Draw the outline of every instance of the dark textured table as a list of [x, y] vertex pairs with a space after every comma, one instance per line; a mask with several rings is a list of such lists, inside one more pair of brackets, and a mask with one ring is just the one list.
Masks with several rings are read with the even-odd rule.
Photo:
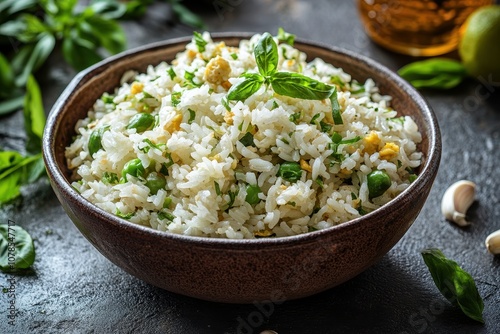
[[[485, 236], [500, 228], [500, 83], [483, 83], [470, 79], [451, 91], [423, 91], [424, 96], [435, 110], [442, 131], [443, 153], [439, 174], [425, 206], [417, 220], [400, 242], [377, 264], [355, 278], [333, 289], [305, 299], [289, 301], [279, 305], [229, 305], [202, 301], [167, 292], [142, 282], [119, 269], [97, 252], [76, 229], [59, 204], [46, 179], [23, 190], [24, 198], [0, 209], [0, 221], [5, 224], [9, 218], [28, 230], [35, 239], [37, 255], [32, 274], [20, 277], [0, 274], [0, 285], [4, 287], [14, 281], [18, 315], [14, 326], [8, 325], [7, 294], [0, 295], [0, 333], [259, 333], [267, 328], [283, 333], [500, 333], [500, 258], [487, 253], [484, 244]], [[337, 1], [233, 0], [231, 6], [214, 11], [210, 5], [200, 10], [211, 31], [233, 31], [276, 32], [279, 25], [303, 38], [339, 46], [368, 56], [395, 70], [414, 59], [388, 52], [373, 44], [363, 32], [353, 1]], [[483, 325], [469, 319], [444, 299], [437, 289], [420, 255], [420, 250], [429, 247], [437, 247], [457, 262], [474, 277], [485, 304]], [[154, 41], [192, 34], [192, 29], [172, 22], [168, 5], [156, 4], [140, 22], [124, 22], [130, 48]], [[477, 183], [477, 200], [468, 213], [473, 225], [467, 228], [460, 228], [445, 221], [440, 212], [441, 196], [450, 184], [461, 179], [468, 179]], [[75, 73], [55, 54], [37, 76], [43, 90], [44, 103], [47, 112]], [[0, 120], [0, 147], [7, 149], [23, 149], [22, 112], [20, 112]]]

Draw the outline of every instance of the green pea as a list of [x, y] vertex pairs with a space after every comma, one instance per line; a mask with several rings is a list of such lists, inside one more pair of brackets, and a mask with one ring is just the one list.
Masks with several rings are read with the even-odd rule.
[[253, 205], [254, 205], [260, 202], [260, 197], [259, 199], [258, 195], [261, 191], [261, 190], [258, 185], [247, 185], [246, 190], [247, 193], [246, 194], [245, 201], [250, 204]]
[[367, 175], [367, 181], [369, 193], [369, 198], [371, 199], [380, 196], [388, 189], [389, 189], [392, 183], [390, 177], [386, 172], [380, 170], [376, 170]]
[[277, 174], [277, 176], [281, 176], [283, 179], [291, 182], [295, 182], [300, 179], [302, 175], [302, 171], [300, 165], [296, 162], [285, 162], [281, 164]]
[[161, 174], [154, 172], [148, 175], [146, 179], [146, 185], [150, 190], [151, 194], [156, 194], [160, 189], [164, 189], [166, 185], [166, 181], [165, 177]]
[[138, 113], [131, 118], [126, 128], [129, 129], [136, 129], [137, 133], [143, 132], [149, 129], [154, 125], [155, 121], [155, 119], [153, 115], [146, 113]]
[[124, 166], [123, 170], [122, 171], [122, 177], [123, 177], [126, 182], [127, 180], [127, 175], [131, 175], [135, 177], [141, 177], [145, 174], [145, 170], [140, 159], [136, 158], [127, 162]]
[[88, 150], [91, 157], [98, 151], [103, 148], [102, 145], [102, 137], [105, 131], [109, 130], [110, 126], [109, 125], [105, 125], [105, 126], [100, 127], [93, 130], [90, 135], [88, 143]]

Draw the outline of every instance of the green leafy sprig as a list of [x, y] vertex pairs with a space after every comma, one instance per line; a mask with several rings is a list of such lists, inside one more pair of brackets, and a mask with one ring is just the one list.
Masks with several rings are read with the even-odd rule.
[[444, 254], [438, 249], [426, 249], [421, 252], [424, 260], [436, 285], [445, 298], [450, 301], [453, 305], [460, 307], [465, 314], [472, 319], [484, 323], [482, 316], [484, 306], [483, 301], [478, 291], [472, 276], [461, 268], [456, 262], [446, 258]]
[[25, 156], [15, 151], [0, 151], [0, 204], [6, 203], [19, 196], [21, 186], [27, 184], [32, 183], [39, 179], [45, 173], [45, 169], [41, 152], [41, 144], [42, 136], [45, 124], [45, 116], [39, 87], [34, 78], [30, 76], [27, 83], [27, 92], [24, 101], [24, 116], [25, 130], [27, 135], [26, 150], [29, 154]]
[[[115, 54], [124, 50], [126, 45], [126, 37], [122, 28], [117, 20], [126, 19], [135, 19], [144, 15], [148, 6], [152, 4], [155, 0], [131, 0], [127, 1], [111, 0], [92, 0], [89, 6], [78, 6], [78, 0], [57, 1], [53, 0], [3, 0], [0, 4], [0, 47], [3, 51], [10, 48], [12, 52], [0, 54], [0, 116], [21, 109], [23, 102], [24, 89], [28, 77], [35, 72], [43, 65], [59, 43], [61, 47], [63, 57], [68, 64], [78, 71], [88, 67], [103, 59], [103, 49], [109, 54]], [[205, 27], [202, 20], [183, 5], [180, 0], [165, 0], [171, 7], [174, 14], [182, 23], [199, 28]]]
[[[319, 100], [330, 99], [332, 107], [332, 114], [335, 124], [341, 124], [343, 123], [337, 98], [335, 86], [331, 86], [298, 73], [277, 71], [278, 65], [278, 52], [277, 45], [272, 36], [266, 32], [262, 36], [254, 48], [254, 55], [259, 73], [245, 73], [240, 76], [246, 79], [230, 88], [226, 100], [243, 101], [254, 94], [264, 85], [271, 86], [276, 93], [282, 95], [290, 97], [311, 100]], [[291, 37], [283, 37], [289, 41]], [[281, 35], [285, 36], [283, 31]]]

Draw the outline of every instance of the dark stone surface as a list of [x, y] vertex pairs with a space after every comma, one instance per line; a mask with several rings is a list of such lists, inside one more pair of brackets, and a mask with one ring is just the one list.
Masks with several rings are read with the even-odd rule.
[[[488, 234], [500, 228], [500, 153], [500, 83], [495, 86], [486, 86], [471, 78], [452, 91], [423, 91], [439, 119], [443, 140], [443, 155], [439, 173], [426, 205], [414, 224], [400, 242], [377, 264], [355, 278], [329, 291], [304, 299], [285, 302], [281, 304], [233, 305], [205, 302], [167, 292], [146, 284], [117, 268], [97, 252], [80, 234], [63, 211], [45, 179], [23, 190], [24, 198], [0, 209], [0, 221], [5, 224], [9, 218], [28, 230], [35, 239], [37, 258], [31, 274], [23, 277], [0, 274], [0, 286], [7, 287], [7, 278], [15, 278], [16, 307], [19, 312], [14, 327], [8, 324], [8, 298], [4, 293], [0, 297], [0, 333], [238, 333], [258, 333], [267, 328], [281, 333], [500, 333], [500, 258], [485, 252], [484, 239]], [[352, 1], [301, 1], [269, 0], [227, 1], [236, 5], [219, 16], [210, 5], [201, 9], [210, 31], [275, 31], [281, 26], [303, 38], [329, 43], [364, 54], [395, 70], [414, 59], [388, 52], [373, 44], [364, 34]], [[484, 325], [471, 321], [444, 299], [435, 286], [419, 254], [426, 247], [437, 247], [471, 273], [485, 302]], [[124, 22], [130, 47], [168, 38], [189, 35], [193, 29], [172, 23], [168, 6], [159, 4], [140, 22]], [[443, 220], [440, 210], [441, 197], [447, 187], [458, 179], [470, 179], [477, 184], [477, 200], [468, 213], [473, 224], [464, 230]], [[47, 112], [75, 73], [63, 65], [60, 58], [54, 55], [38, 75]], [[7, 149], [23, 148], [22, 113], [17, 113], [0, 119], [0, 147]]]

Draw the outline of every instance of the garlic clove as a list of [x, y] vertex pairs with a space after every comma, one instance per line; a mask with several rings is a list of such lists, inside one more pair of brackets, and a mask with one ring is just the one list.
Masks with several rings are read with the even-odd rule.
[[466, 212], [475, 200], [475, 190], [476, 186], [473, 182], [466, 180], [461, 180], [451, 185], [445, 192], [442, 199], [441, 207], [442, 213], [446, 219], [455, 223], [460, 226], [466, 226], [470, 225], [465, 216]]
[[487, 248], [489, 252], [495, 255], [500, 254], [500, 230], [496, 230], [498, 231], [492, 233], [486, 238], [485, 243]]

